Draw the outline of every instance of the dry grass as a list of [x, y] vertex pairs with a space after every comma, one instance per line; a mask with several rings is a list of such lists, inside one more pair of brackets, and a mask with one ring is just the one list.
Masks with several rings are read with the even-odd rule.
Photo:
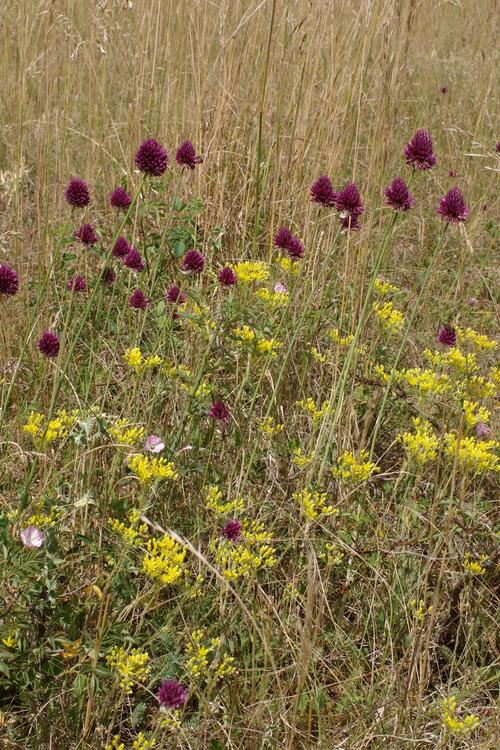
[[[414, 472], [396, 438], [417, 414], [428, 416], [438, 433], [465, 428], [455, 393], [422, 399], [400, 384], [386, 388], [373, 368], [425, 366], [421, 350], [433, 346], [438, 323], [446, 319], [493, 336], [497, 317], [495, 293], [498, 228], [498, 10], [496, 2], [406, 0], [3, 0], [1, 7], [0, 259], [20, 271], [20, 292], [0, 305], [0, 498], [4, 613], [0, 613], [0, 640], [15, 631], [18, 644], [0, 651], [0, 742], [6, 748], [56, 750], [102, 748], [118, 733], [129, 750], [138, 731], [158, 732], [157, 746], [198, 750], [476, 748], [495, 748], [498, 649], [495, 624], [498, 596], [494, 477], [461, 473], [458, 457]], [[161, 186], [144, 187], [125, 228], [131, 241], [150, 255], [149, 291], [158, 303], [166, 286], [183, 278], [164, 238], [181, 220], [159, 203], [198, 196], [204, 204], [191, 232], [206, 251], [210, 232], [224, 237], [219, 248], [209, 252], [211, 269], [243, 259], [274, 261], [273, 234], [284, 222], [303, 240], [307, 252], [298, 280], [289, 279], [290, 307], [266, 320], [248, 292], [225, 304], [209, 271], [188, 291], [209, 308], [217, 328], [174, 329], [161, 308], [141, 319], [125, 307], [131, 281], [110, 297], [97, 293], [90, 304], [68, 301], [65, 289], [69, 266], [93, 276], [98, 264], [80, 253], [64, 261], [78, 219], [64, 204], [64, 188], [71, 174], [89, 180], [94, 200], [87, 214], [109, 244], [119, 228], [106, 196], [123, 178], [132, 192], [141, 186], [133, 155], [145, 137], [156, 137], [172, 151], [189, 137], [205, 161], [192, 175], [173, 168]], [[224, 582], [209, 546], [219, 523], [204, 507], [205, 486], [218, 482], [229, 497], [247, 497], [247, 512], [270, 531], [278, 562], [264, 577]], [[169, 528], [188, 548], [192, 572], [206, 575], [201, 596], [153, 589], [140, 572], [140, 557], [122, 554], [107, 517], [123, 518], [132, 505], [143, 511], [152, 535]], [[168, 738], [155, 727], [158, 679], [173, 674], [186, 681], [184, 647], [196, 626], [223, 637], [240, 670], [223, 685], [195, 683], [180, 731]], [[180, 485], [145, 492], [126, 480], [123, 450], [110, 447], [108, 417], [123, 417], [164, 438], [181, 471]], [[192, 370], [195, 387], [204, 380], [232, 406], [228, 433], [207, 427], [206, 408], [179, 387], [125, 371], [123, 349], [137, 345]], [[397, 174], [410, 175], [401, 152], [417, 128], [431, 130], [439, 166], [411, 183], [417, 204], [410, 216], [391, 226], [381, 191]], [[101, 440], [34, 447], [22, 429], [30, 409], [52, 414], [58, 407], [103, 415]], [[336, 187], [355, 180], [366, 206], [361, 233], [338, 234], [338, 224], [309, 201], [309, 185], [321, 174], [330, 174]], [[105, 656], [114, 644], [142, 647], [152, 655], [151, 682], [123, 699], [106, 665]], [[370, 276], [379, 261], [381, 275], [399, 287], [406, 335], [390, 339], [369, 315]], [[252, 323], [283, 343], [279, 356], [258, 370], [244, 354], [235, 354], [230, 325]], [[381, 468], [373, 481], [352, 487], [332, 479], [330, 468], [342, 451], [366, 449]], [[18, 534], [43, 500], [62, 510], [47, 551], [26, 552]], [[437, 199], [458, 183], [472, 211], [466, 225], [447, 233], [440, 247]], [[291, 495], [309, 484], [332, 493], [339, 515], [304, 524]], [[481, 721], [475, 733], [454, 738], [442, 729], [440, 701], [451, 694]], [[52, 326], [63, 334], [62, 354], [56, 363], [41, 359], [36, 346], [41, 331]], [[462, 564], [465, 552], [487, 555], [486, 574], [470, 577]], [[325, 335], [332, 325], [359, 338], [346, 354]], [[285, 424], [283, 433], [266, 443], [257, 426], [268, 415]], [[295, 403], [310, 397], [328, 409], [314, 424]], [[315, 458], [303, 471], [291, 465], [292, 450], [300, 445]], [[325, 543], [336, 543], [343, 561], [324, 563]], [[490, 378], [495, 351], [480, 360], [481, 373]], [[325, 364], [310, 359], [311, 345], [332, 357]], [[56, 652], [78, 640], [78, 650], [65, 661]], [[432, 607], [419, 621], [412, 599]], [[480, 401], [493, 412], [493, 397]]]

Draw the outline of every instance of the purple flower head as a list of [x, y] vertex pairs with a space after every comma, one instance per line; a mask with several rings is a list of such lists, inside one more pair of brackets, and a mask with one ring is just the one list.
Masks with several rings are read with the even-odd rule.
[[148, 139], [141, 144], [135, 155], [135, 163], [140, 171], [148, 175], [158, 177], [162, 175], [166, 170], [168, 162], [168, 153], [161, 144], [154, 139]]
[[128, 242], [125, 237], [121, 236], [117, 238], [117, 239], [114, 245], [112, 253], [114, 257], [120, 258], [124, 258], [130, 252], [131, 248], [130, 244]]
[[448, 176], [452, 178], [456, 177], [457, 175], [457, 173], [455, 171], [451, 170], [448, 172]]
[[447, 86], [443, 86], [440, 88], [440, 92], [443, 94], [447, 94], [448, 92], [448, 88]]
[[346, 212], [340, 215], [340, 223], [343, 228], [347, 230], [352, 230], [356, 231], [360, 229], [359, 215], [352, 215]]
[[114, 283], [116, 279], [116, 274], [112, 267], [106, 267], [103, 272], [101, 279], [104, 284], [110, 285], [114, 284]]
[[129, 298], [128, 303], [129, 307], [135, 309], [145, 309], [148, 305], [148, 301], [142, 290], [136, 289]]
[[54, 358], [58, 355], [60, 347], [60, 342], [57, 334], [49, 330], [43, 332], [41, 337], [38, 343], [38, 347], [41, 353], [50, 358]]
[[80, 179], [72, 177], [65, 190], [65, 198], [68, 204], [74, 207], [84, 207], [88, 205], [90, 201], [90, 195], [87, 183]]
[[149, 435], [146, 440], [144, 446], [144, 451], [154, 453], [156, 454], [161, 452], [165, 448], [165, 444], [160, 437], [153, 435]]
[[186, 301], [187, 297], [185, 293], [181, 291], [181, 289], [177, 285], [173, 285], [166, 291], [166, 298], [169, 303], [174, 304], [182, 304]]
[[440, 199], [438, 213], [444, 220], [450, 223], [457, 224], [464, 222], [469, 213], [469, 210], [465, 203], [464, 199], [458, 187], [453, 187], [446, 195]]
[[433, 144], [429, 134], [426, 130], [422, 129], [417, 131], [414, 137], [407, 145], [404, 152], [406, 159], [408, 165], [420, 170], [428, 170], [435, 166], [437, 160], [433, 152]]
[[402, 178], [398, 177], [383, 191], [386, 197], [386, 204], [393, 208], [396, 212], [404, 212], [409, 210], [414, 204], [414, 198], [410, 193], [406, 184]]
[[89, 246], [96, 243], [98, 241], [98, 237], [94, 230], [93, 226], [90, 224], [83, 224], [77, 231], [75, 235], [77, 240], [83, 244]]
[[43, 531], [32, 525], [24, 529], [20, 534], [21, 540], [24, 546], [28, 549], [36, 549], [42, 546], [45, 540], [45, 535]]
[[162, 682], [157, 694], [158, 700], [162, 709], [180, 709], [186, 702], [188, 694], [188, 688], [183, 686], [175, 679], [167, 679]]
[[12, 296], [17, 293], [19, 285], [19, 278], [17, 272], [7, 264], [0, 264], [0, 294], [3, 294]]
[[217, 421], [228, 422], [230, 417], [230, 412], [228, 408], [224, 403], [220, 401], [215, 401], [211, 406], [209, 411], [208, 416]]
[[312, 202], [327, 207], [334, 207], [337, 199], [337, 194], [334, 190], [331, 182], [327, 175], [322, 175], [312, 185], [310, 190]]
[[475, 433], [478, 438], [487, 438], [491, 437], [492, 433], [491, 429], [483, 422], [478, 422], [475, 426]]
[[84, 292], [87, 286], [86, 281], [83, 277], [79, 275], [74, 275], [76, 276], [70, 278], [67, 283], [67, 288], [69, 291], [80, 292]]
[[229, 287], [237, 283], [237, 277], [234, 271], [229, 267], [225, 267], [218, 273], [218, 280], [221, 286]]
[[197, 156], [194, 146], [190, 140], [185, 140], [179, 147], [176, 152], [176, 160], [178, 165], [188, 167], [189, 169], [194, 170], [196, 165], [202, 163], [204, 159], [200, 156]]
[[475, 297], [471, 297], [470, 299], [469, 297], [468, 304], [469, 306], [474, 307], [478, 305], [479, 304], [479, 300]]
[[183, 270], [194, 273], [198, 274], [202, 272], [205, 264], [205, 259], [203, 255], [198, 251], [193, 248], [185, 253], [183, 261]]
[[500, 142], [497, 142], [496, 145], [495, 149], [497, 153], [500, 152]]
[[439, 327], [437, 338], [437, 341], [442, 344], [449, 347], [454, 347], [456, 343], [457, 337], [454, 327], [448, 324], [444, 324]]
[[364, 211], [358, 189], [354, 183], [350, 183], [336, 195], [336, 207], [339, 212], [348, 212], [349, 215], [353, 217], [357, 217]]
[[128, 209], [132, 202], [132, 198], [128, 194], [120, 185], [110, 195], [110, 206], [119, 210], [124, 210]]
[[240, 539], [241, 531], [241, 524], [238, 520], [234, 519], [226, 524], [222, 530], [221, 535], [225, 538], [229, 540], [234, 543]]
[[288, 292], [287, 287], [282, 284], [281, 282], [277, 282], [274, 286], [274, 292], [279, 293], [286, 293]]
[[290, 231], [286, 226], [282, 226], [275, 235], [273, 241], [274, 246], [286, 252], [292, 259], [299, 259], [303, 257], [304, 253], [304, 247], [298, 238], [293, 236]]
[[126, 267], [135, 271], [140, 272], [144, 270], [145, 264], [139, 252], [134, 248], [130, 247], [128, 252], [123, 261]]

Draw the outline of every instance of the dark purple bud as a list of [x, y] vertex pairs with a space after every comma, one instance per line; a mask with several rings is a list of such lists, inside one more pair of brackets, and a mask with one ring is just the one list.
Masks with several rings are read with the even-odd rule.
[[437, 338], [437, 341], [442, 344], [449, 347], [454, 347], [456, 343], [457, 337], [454, 327], [448, 324], [444, 324], [439, 327]]
[[184, 254], [183, 265], [183, 270], [189, 272], [198, 274], [202, 272], [205, 264], [205, 259], [203, 255], [195, 249], [191, 249]]
[[234, 271], [229, 267], [225, 267], [218, 273], [218, 280], [221, 286], [229, 287], [237, 283], [237, 277]]
[[17, 272], [12, 267], [7, 264], [0, 264], [0, 294], [13, 296], [17, 293], [19, 285], [19, 278]]
[[162, 682], [158, 691], [157, 697], [161, 708], [166, 709], [180, 709], [186, 702], [188, 694], [188, 688], [183, 686], [175, 679], [167, 679]]
[[162, 175], [166, 170], [168, 162], [168, 153], [160, 143], [153, 139], [148, 139], [143, 142], [136, 153], [135, 162], [140, 171], [148, 175], [158, 177]]
[[128, 252], [123, 261], [125, 266], [130, 269], [139, 272], [143, 271], [145, 267], [145, 264], [139, 252], [135, 248], [131, 247]]
[[331, 182], [327, 175], [322, 175], [312, 185], [310, 190], [312, 202], [327, 207], [334, 207], [337, 199], [337, 195], [334, 190]]
[[71, 178], [65, 190], [65, 198], [68, 204], [74, 207], [84, 207], [88, 205], [90, 201], [90, 195], [87, 183], [78, 178]]
[[110, 195], [110, 206], [119, 210], [127, 210], [132, 203], [132, 199], [124, 189], [119, 185]]
[[176, 152], [176, 160], [178, 165], [187, 167], [192, 170], [194, 170], [196, 165], [203, 162], [203, 158], [196, 155], [195, 148], [190, 140], [185, 140], [179, 147]]
[[433, 144], [429, 134], [426, 130], [422, 129], [417, 131], [414, 137], [405, 148], [406, 163], [416, 169], [423, 170], [428, 170], [435, 166], [437, 160], [433, 152]]
[[240, 539], [241, 533], [241, 524], [238, 520], [234, 519], [226, 524], [222, 530], [221, 535], [225, 538], [229, 540], [234, 543]]
[[464, 199], [459, 188], [454, 187], [442, 198], [440, 199], [438, 213], [444, 220], [450, 223], [458, 224], [466, 220], [469, 213], [469, 210], [465, 203]]
[[383, 191], [386, 197], [386, 204], [398, 212], [406, 212], [414, 205], [414, 201], [413, 197], [410, 193], [406, 184], [402, 178], [398, 177]]
[[129, 298], [128, 303], [129, 307], [135, 309], [145, 309], [148, 305], [148, 301], [142, 290], [136, 289]]
[[41, 353], [50, 358], [54, 358], [58, 355], [60, 347], [60, 342], [57, 334], [51, 331], [44, 331], [38, 343], [38, 347]]
[[97, 243], [98, 237], [94, 230], [93, 226], [90, 224], [83, 224], [77, 231], [75, 235], [77, 240], [83, 244], [87, 246]]

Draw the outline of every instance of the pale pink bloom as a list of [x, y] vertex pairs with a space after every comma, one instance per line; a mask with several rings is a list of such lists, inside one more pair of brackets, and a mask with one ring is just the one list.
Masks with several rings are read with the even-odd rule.
[[288, 290], [287, 289], [284, 285], [279, 282], [275, 284], [274, 288], [274, 292], [281, 293], [287, 293]]
[[153, 453], [160, 453], [165, 447], [164, 443], [160, 437], [153, 435], [149, 435], [146, 440], [144, 447], [144, 450]]
[[39, 529], [32, 525], [22, 531], [20, 535], [23, 544], [26, 548], [30, 549], [34, 549], [38, 548], [42, 546], [45, 540], [45, 534]]
[[472, 297], [468, 300], [468, 304], [473, 307], [478, 305], [478, 300], [476, 297]]
[[483, 422], [478, 422], [475, 427], [476, 436], [479, 438], [487, 438], [491, 437], [492, 432], [490, 428]]

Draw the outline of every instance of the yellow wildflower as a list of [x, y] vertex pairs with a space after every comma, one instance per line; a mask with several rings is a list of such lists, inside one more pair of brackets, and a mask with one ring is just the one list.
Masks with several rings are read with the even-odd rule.
[[345, 336], [341, 336], [338, 328], [333, 328], [328, 330], [328, 336], [333, 342], [341, 347], [346, 347], [350, 345], [354, 339], [354, 335], [350, 334]]
[[42, 413], [32, 411], [29, 415], [27, 423], [22, 426], [22, 430], [33, 438], [37, 437], [41, 431], [41, 425], [45, 418]]
[[143, 560], [142, 569], [149, 577], [163, 585], [172, 585], [180, 581], [187, 571], [185, 566], [186, 550], [169, 535], [165, 535], [162, 539], [150, 539], [147, 546], [148, 551]]
[[132, 687], [134, 683], [144, 681], [148, 676], [150, 669], [148, 665], [149, 659], [149, 654], [136, 648], [132, 649], [129, 653], [126, 653], [123, 647], [114, 646], [110, 654], [107, 655], [106, 660], [109, 666], [117, 672], [119, 676], [119, 686], [129, 695], [132, 691]]
[[418, 605], [416, 599], [413, 599], [410, 603], [414, 611], [415, 618], [420, 621], [422, 621], [426, 615], [431, 613], [433, 609], [432, 605], [427, 606], [424, 600], [422, 599], [419, 600]]
[[138, 478], [141, 484], [148, 485], [156, 480], [169, 479], [174, 480], [178, 479], [178, 475], [175, 471], [174, 464], [167, 461], [164, 457], [156, 458], [137, 454], [129, 457], [127, 464], [129, 468]]
[[317, 406], [312, 398], [306, 398], [308, 399], [297, 401], [296, 405], [300, 407], [307, 413], [312, 417], [313, 423], [320, 421], [326, 414], [328, 410], [329, 405], [329, 401], [325, 400], [321, 406], [322, 407]]
[[211, 485], [206, 488], [205, 495], [205, 504], [208, 509], [212, 510], [221, 515], [229, 515], [229, 514], [243, 511], [245, 507], [245, 501], [239, 497], [227, 502], [222, 502], [222, 493], [217, 485]]
[[310, 351], [312, 358], [320, 364], [325, 364], [329, 360], [328, 359], [325, 355], [321, 354], [319, 350], [315, 347], [311, 345]]
[[404, 316], [402, 312], [395, 308], [392, 302], [389, 301], [384, 303], [374, 303], [372, 308], [376, 316], [387, 331], [391, 334], [395, 334], [402, 330], [404, 322]]
[[479, 422], [487, 423], [490, 417], [490, 412], [484, 407], [479, 405], [478, 401], [470, 401], [466, 399], [463, 402], [463, 408], [465, 415], [465, 424], [467, 429], [471, 429]]
[[422, 466], [429, 462], [436, 459], [439, 446], [439, 442], [428, 421], [413, 417], [412, 421], [415, 428], [415, 433], [407, 432], [403, 433], [401, 439], [409, 456], [418, 466]]
[[403, 370], [399, 373], [397, 379], [407, 383], [410, 386], [418, 389], [421, 395], [427, 395], [428, 393], [439, 394], [448, 391], [450, 387], [449, 379], [446, 374], [440, 374], [432, 370], [419, 368], [417, 367]]
[[292, 452], [292, 463], [300, 469], [303, 469], [310, 465], [314, 460], [315, 456], [314, 452], [308, 453], [310, 454], [305, 453], [301, 447], [297, 447]]
[[120, 522], [116, 519], [109, 518], [109, 523], [112, 529], [123, 538], [123, 540], [126, 546], [134, 545], [138, 545], [142, 543], [142, 538], [147, 535], [147, 524], [140, 524], [140, 514], [138, 510], [134, 509], [128, 513], [127, 517], [128, 525], [124, 522]]
[[335, 515], [340, 511], [334, 506], [327, 503], [327, 493], [315, 492], [305, 489], [293, 494], [293, 498], [298, 504], [302, 513], [308, 521], [313, 521], [320, 517]]
[[444, 435], [445, 453], [452, 460], [456, 459], [459, 466], [466, 471], [473, 473], [484, 473], [490, 471], [500, 472], [500, 461], [497, 455], [493, 451], [499, 448], [500, 444], [496, 441], [477, 440], [472, 437], [462, 436], [460, 439], [455, 433], [448, 433]]
[[481, 564], [488, 559], [488, 555], [482, 554], [473, 559], [473, 557], [470, 552], [466, 552], [463, 563], [465, 568], [474, 575], [484, 575], [486, 572], [486, 568]]
[[377, 294], [381, 296], [386, 296], [390, 294], [394, 294], [399, 291], [398, 287], [377, 277], [374, 282], [374, 289]]
[[132, 750], [154, 750], [156, 747], [156, 739], [152, 738], [148, 740], [143, 732], [139, 732], [137, 736], [132, 745]]
[[266, 281], [269, 276], [269, 270], [267, 264], [261, 261], [242, 261], [232, 266], [233, 269], [237, 277], [239, 283], [246, 284], [255, 281]]
[[473, 714], [467, 714], [463, 720], [457, 718], [456, 699], [453, 695], [442, 702], [442, 718], [444, 727], [452, 734], [459, 735], [464, 735], [476, 729], [479, 724], [479, 718]]
[[298, 261], [294, 261], [288, 257], [280, 257], [279, 262], [280, 268], [284, 271], [291, 274], [297, 274], [301, 265]]
[[374, 473], [380, 471], [375, 463], [368, 461], [368, 452], [363, 450], [359, 454], [358, 460], [351, 451], [346, 451], [337, 459], [336, 466], [332, 467], [331, 472], [338, 478], [349, 482], [358, 483], [368, 480]]
[[498, 343], [497, 341], [489, 339], [486, 335], [480, 334], [468, 326], [466, 329], [457, 328], [457, 334], [459, 339], [470, 343], [478, 349], [486, 351], [491, 350], [497, 347]]
[[343, 562], [345, 555], [341, 550], [336, 543], [326, 543], [324, 552], [320, 554], [321, 558], [326, 560], [327, 564], [332, 565], [339, 565]]
[[125, 419], [120, 419], [115, 422], [108, 428], [108, 432], [113, 439], [118, 443], [131, 446], [138, 443], [143, 439], [145, 432], [144, 427], [135, 426], [131, 426], [129, 422]]
[[258, 289], [255, 295], [273, 310], [288, 306], [289, 296], [288, 291], [274, 291], [272, 292], [266, 288]]
[[265, 436], [270, 438], [283, 431], [285, 425], [281, 423], [276, 423], [272, 417], [267, 417], [262, 419], [258, 426], [259, 429]]

